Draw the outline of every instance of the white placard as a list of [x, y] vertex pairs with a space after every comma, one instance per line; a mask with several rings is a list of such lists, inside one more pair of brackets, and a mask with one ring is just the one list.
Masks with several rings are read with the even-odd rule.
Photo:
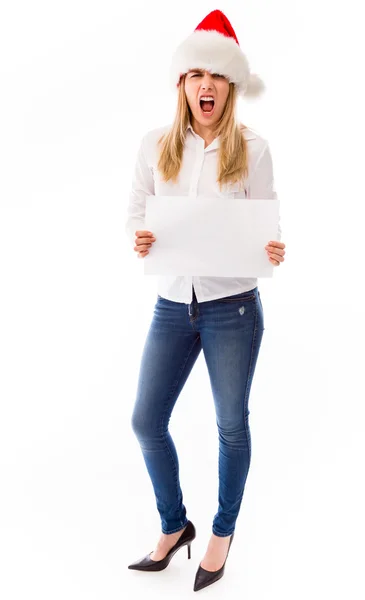
[[279, 199], [255, 199], [219, 198], [176, 196], [152, 196], [146, 197], [146, 209], [144, 229], [151, 231], [157, 238], [144, 259], [144, 275], [185, 275], [239, 277], [272, 277], [274, 267], [270, 262], [264, 246], [271, 240], [276, 240], [279, 220]]

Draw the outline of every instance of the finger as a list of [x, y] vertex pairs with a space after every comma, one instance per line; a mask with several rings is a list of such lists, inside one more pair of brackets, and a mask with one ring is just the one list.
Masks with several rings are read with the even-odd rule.
[[271, 251], [270, 250], [270, 254], [275, 258], [282, 261], [284, 260], [285, 251], [283, 250], [275, 249], [277, 250]]
[[275, 241], [269, 241], [267, 246], [269, 247], [273, 247], [281, 249], [283, 249], [285, 248], [285, 244], [282, 242], [274, 240]]
[[136, 236], [139, 237], [149, 237], [153, 236], [153, 233], [147, 230], [140, 230], [136, 231]]
[[134, 248], [134, 250], [138, 252], [147, 250], [149, 248], [153, 245], [151, 244], [137, 244]]
[[270, 252], [271, 254], [275, 254], [279, 256], [284, 256], [285, 254], [285, 250], [284, 250], [270, 246], [266, 246], [265, 248], [267, 252]]
[[135, 241], [136, 245], [139, 246], [150, 246], [156, 241], [155, 238], [137, 238]]
[[278, 256], [277, 254], [273, 254], [271, 251], [268, 255], [269, 260], [273, 261], [280, 264], [281, 263], [285, 260], [282, 256]]
[[268, 257], [271, 263], [275, 265], [273, 266], [277, 266], [280, 265], [280, 262], [275, 259], [271, 256]]
[[279, 252], [280, 251], [274, 252], [269, 251], [267, 252], [269, 257], [272, 258], [277, 261], [283, 262], [285, 260], [283, 256], [277, 252]]
[[154, 241], [153, 239], [149, 238], [138, 238], [136, 241], [136, 245], [151, 245]]
[[153, 237], [139, 237], [138, 239], [137, 237], [135, 241], [137, 245], [144, 244], [150, 244], [157, 240]]

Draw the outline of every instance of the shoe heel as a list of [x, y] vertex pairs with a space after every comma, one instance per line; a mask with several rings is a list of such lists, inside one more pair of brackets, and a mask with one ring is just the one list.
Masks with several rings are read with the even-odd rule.
[[163, 559], [156, 561], [150, 558], [152, 552], [127, 567], [130, 569], [145, 571], [161, 571], [167, 567], [175, 553], [182, 547], [186, 545], [188, 546], [188, 559], [191, 559], [191, 545], [196, 536], [195, 528], [192, 522], [189, 520], [187, 526], [174, 546], [169, 551]]

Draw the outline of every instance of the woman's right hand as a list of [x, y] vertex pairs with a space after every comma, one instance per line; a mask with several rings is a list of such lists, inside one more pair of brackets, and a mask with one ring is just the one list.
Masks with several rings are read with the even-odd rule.
[[149, 253], [149, 249], [152, 245], [156, 239], [150, 231], [142, 230], [138, 230], [140, 231], [136, 231], [136, 245], [133, 250], [138, 253], [137, 256], [139, 258], [143, 258]]

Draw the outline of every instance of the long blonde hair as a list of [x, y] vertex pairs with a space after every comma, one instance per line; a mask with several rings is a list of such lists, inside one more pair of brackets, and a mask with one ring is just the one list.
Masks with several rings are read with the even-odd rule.
[[[228, 95], [224, 111], [214, 129], [214, 137], [220, 136], [217, 172], [217, 181], [220, 188], [225, 184], [241, 181], [248, 176], [247, 142], [244, 137], [242, 131], [246, 126], [237, 123], [235, 114], [236, 110], [237, 89], [234, 84], [230, 82]], [[192, 113], [187, 100], [184, 88], [185, 74], [181, 79], [179, 88], [176, 114], [171, 128], [157, 142], [161, 146], [159, 159], [157, 167], [164, 181], [172, 180], [175, 184], [181, 167], [187, 128], [192, 117]]]

